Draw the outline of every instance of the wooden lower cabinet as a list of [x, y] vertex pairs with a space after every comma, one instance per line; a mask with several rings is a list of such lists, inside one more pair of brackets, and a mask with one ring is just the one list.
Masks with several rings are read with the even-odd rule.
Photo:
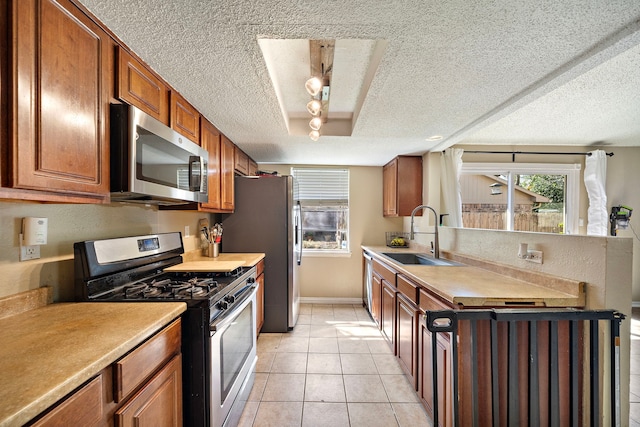
[[[435, 293], [375, 258], [373, 262], [371, 315], [396, 356], [401, 368], [417, 392], [429, 415], [433, 418], [437, 408], [438, 426], [447, 427], [454, 424], [453, 399], [453, 380], [455, 372], [458, 380], [457, 409], [460, 425], [471, 425], [474, 412], [478, 417], [478, 426], [491, 425], [493, 412], [491, 357], [491, 325], [489, 320], [476, 320], [474, 333], [470, 320], [458, 320], [456, 332], [437, 332], [435, 343], [423, 317], [428, 312], [443, 310], [467, 310], [475, 307], [455, 306]], [[557, 320], [557, 337], [558, 357], [557, 366], [551, 358], [554, 326], [551, 322], [539, 321], [535, 329], [537, 338], [532, 340], [530, 326], [524, 321], [512, 322], [500, 321], [497, 325], [498, 353], [497, 386], [498, 398], [497, 411], [498, 425], [508, 425], [511, 416], [516, 416], [518, 425], [528, 425], [531, 415], [528, 403], [531, 397], [528, 370], [530, 362], [529, 343], [535, 340], [537, 351], [536, 359], [539, 378], [536, 415], [542, 420], [547, 420], [552, 410], [550, 399], [550, 381], [558, 381], [558, 396], [569, 396], [571, 384], [571, 372], [570, 356], [572, 351], [579, 351], [578, 360], [583, 360], [584, 347], [582, 326], [578, 327], [578, 347], [571, 350], [569, 322]], [[571, 425], [571, 409], [565, 398], [557, 409], [559, 425]], [[517, 415], [508, 414], [508, 400], [516, 395], [520, 405]], [[583, 396], [578, 397], [577, 416], [579, 420], [584, 420]], [[584, 368], [581, 364], [577, 368], [578, 388], [582, 391]], [[457, 367], [452, 364], [452, 342], [455, 338], [457, 345]], [[434, 402], [434, 357], [437, 362], [436, 386], [437, 406]], [[510, 364], [518, 368], [515, 376], [509, 372]], [[557, 377], [550, 373], [557, 368]], [[476, 307], [481, 310], [493, 307]], [[473, 392], [474, 382], [478, 392]]]
[[42, 427], [65, 426], [89, 426], [98, 425], [103, 418], [104, 411], [102, 401], [103, 391], [104, 373], [102, 373], [94, 378], [58, 405], [52, 410], [33, 424], [33, 426]]
[[177, 355], [168, 363], [120, 409], [115, 414], [116, 427], [163, 427], [182, 426], [182, 370], [181, 355]]
[[372, 296], [371, 294], [372, 305], [370, 308], [370, 313], [375, 323], [380, 326], [381, 317], [381, 313], [382, 283], [382, 279], [375, 271], [372, 275]]
[[264, 260], [261, 260], [256, 266], [257, 270], [256, 272], [257, 276], [256, 281], [258, 287], [256, 297], [256, 315], [257, 331], [256, 335], [259, 335], [261, 329], [264, 323], [264, 288], [265, 284], [264, 269]]
[[380, 325], [383, 335], [387, 340], [395, 355], [395, 344], [396, 336], [395, 332], [396, 320], [396, 295], [397, 289], [390, 283], [383, 279], [382, 284], [381, 313], [381, 320]]
[[181, 320], [177, 319], [120, 359], [102, 370], [93, 378], [38, 417], [26, 425], [32, 426], [93, 426], [106, 425], [120, 427], [180, 427], [183, 423], [181, 334]]
[[396, 343], [398, 361], [402, 369], [415, 390], [417, 386], [418, 358], [418, 338], [420, 311], [413, 301], [409, 300], [404, 294], [398, 292], [396, 309], [397, 315], [397, 336]]
[[418, 357], [419, 363], [418, 370], [419, 374], [418, 383], [418, 394], [432, 420], [434, 416], [433, 371], [433, 357], [437, 357], [437, 363], [438, 369], [437, 373], [438, 419], [438, 426], [447, 427], [453, 425], [452, 408], [452, 396], [451, 347], [449, 338], [441, 333], [438, 334], [435, 348], [433, 347], [432, 334], [427, 328], [425, 322], [420, 322], [419, 327], [419, 353]]

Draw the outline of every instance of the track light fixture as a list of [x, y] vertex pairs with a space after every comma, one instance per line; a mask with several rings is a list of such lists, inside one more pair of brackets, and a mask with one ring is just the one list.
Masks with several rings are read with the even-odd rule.
[[330, 83], [332, 75], [333, 63], [335, 44], [335, 40], [309, 40], [310, 54], [310, 74], [312, 77], [305, 82], [305, 88], [312, 98], [307, 104], [307, 111], [313, 116], [309, 123], [311, 130], [309, 137], [315, 141], [319, 139], [320, 135], [319, 131], [323, 124], [327, 122], [329, 101]]
[[319, 131], [317, 130], [312, 130], [309, 134], [310, 139], [314, 141], [316, 141], [319, 139], [320, 135]]
[[320, 100], [318, 99], [313, 99], [307, 104], [307, 109], [308, 111], [312, 116], [316, 116], [320, 113], [322, 105]]
[[322, 87], [322, 81], [320, 78], [316, 77], [312, 77], [306, 81], [305, 86], [306, 89], [309, 94], [313, 97], [315, 97], [321, 91]]
[[322, 121], [320, 117], [319, 116], [315, 116], [317, 117], [312, 118], [309, 123], [310, 128], [315, 131], [319, 131], [319, 130], [322, 125]]

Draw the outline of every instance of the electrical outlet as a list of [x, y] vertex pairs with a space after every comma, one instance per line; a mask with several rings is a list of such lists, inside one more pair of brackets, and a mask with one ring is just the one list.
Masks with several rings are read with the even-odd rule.
[[543, 252], [541, 251], [533, 250], [529, 250], [527, 256], [526, 260], [532, 262], [542, 264], [543, 262]]
[[21, 249], [20, 256], [20, 261], [32, 260], [33, 259], [39, 259], [40, 257], [40, 246], [38, 245], [35, 245], [31, 246], [21, 246], [20, 249]]
[[190, 226], [186, 225], [185, 224], [184, 231], [184, 237], [189, 237], [190, 235]]

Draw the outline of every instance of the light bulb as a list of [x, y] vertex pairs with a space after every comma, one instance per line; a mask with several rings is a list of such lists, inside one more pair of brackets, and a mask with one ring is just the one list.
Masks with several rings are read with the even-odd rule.
[[315, 131], [318, 131], [322, 125], [322, 121], [320, 117], [315, 117], [311, 119], [309, 123], [310, 128]]
[[310, 95], [315, 97], [320, 91], [322, 88], [322, 82], [319, 78], [315, 77], [311, 77], [313, 78], [308, 79], [305, 84], [305, 87], [307, 91]]
[[312, 141], [316, 141], [319, 139], [320, 135], [319, 131], [317, 130], [312, 130], [309, 134], [310, 139], [314, 140]]
[[322, 105], [320, 101], [316, 99], [310, 101], [307, 105], [307, 109], [310, 114], [314, 116], [318, 115], [320, 113], [321, 107]]

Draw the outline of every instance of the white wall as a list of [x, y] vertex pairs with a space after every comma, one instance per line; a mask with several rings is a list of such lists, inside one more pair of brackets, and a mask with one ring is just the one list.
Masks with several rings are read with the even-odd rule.
[[631, 207], [636, 215], [632, 214], [630, 223], [631, 227], [626, 230], [618, 230], [618, 237], [633, 238], [633, 251], [632, 298], [635, 304], [640, 305], [640, 236], [640, 200], [640, 190], [638, 186], [640, 182], [640, 147], [626, 148], [615, 147], [607, 150], [615, 153], [613, 157], [609, 158], [607, 164], [607, 179], [606, 188], [609, 211], [611, 206], [624, 205]]

